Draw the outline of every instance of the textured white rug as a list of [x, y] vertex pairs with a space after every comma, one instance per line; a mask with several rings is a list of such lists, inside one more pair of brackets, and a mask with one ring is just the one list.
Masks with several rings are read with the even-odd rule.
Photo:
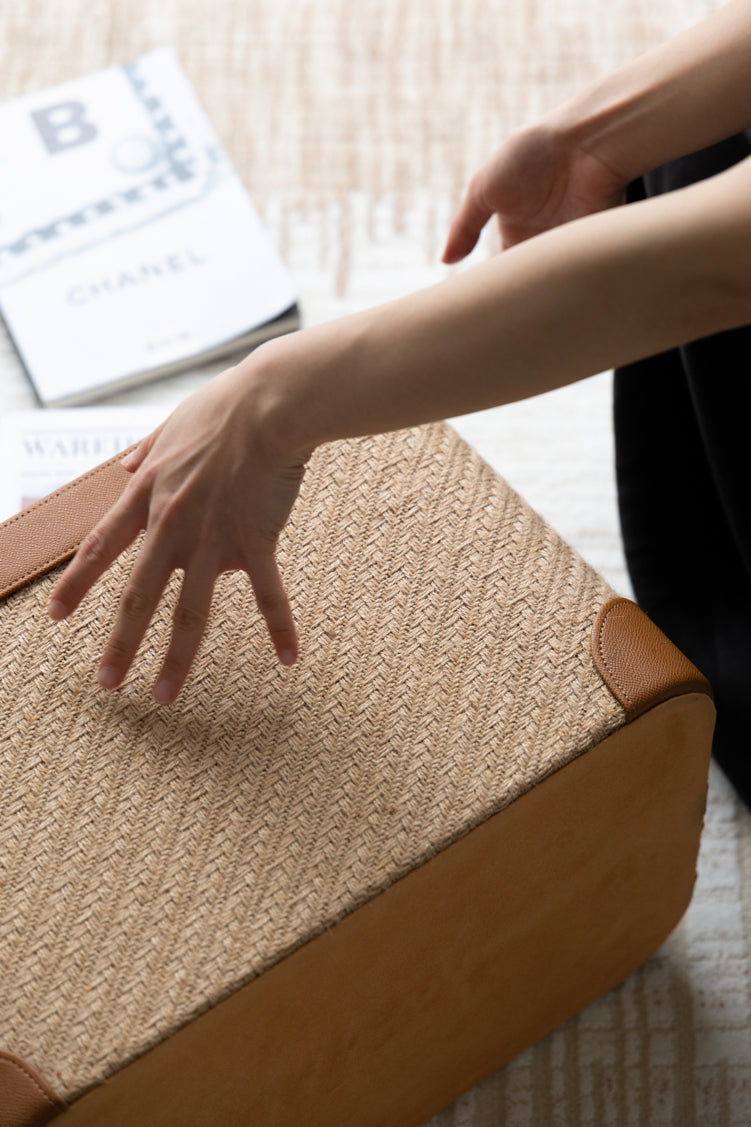
[[[556, 103], [579, 85], [693, 22], [718, 5], [708, 0], [452, 0], [82, 0], [30, 0], [0, 6], [0, 96], [7, 97], [116, 62], [163, 43], [173, 44], [294, 273], [307, 323], [328, 319], [431, 283], [446, 275], [437, 260], [450, 215], [470, 174], [512, 126]], [[695, 898], [679, 929], [638, 974], [431, 1120], [431, 1127], [668, 1127], [751, 1126], [751, 1034], [749, 946], [751, 939], [751, 818], [714, 768]], [[629, 593], [617, 527], [610, 428], [609, 376], [604, 374], [548, 396], [456, 421], [457, 428], [620, 592]], [[0, 407], [34, 405], [9, 341], [0, 339]], [[197, 372], [110, 400], [114, 403], [173, 403], [206, 377]], [[475, 257], [495, 249], [491, 232]]]

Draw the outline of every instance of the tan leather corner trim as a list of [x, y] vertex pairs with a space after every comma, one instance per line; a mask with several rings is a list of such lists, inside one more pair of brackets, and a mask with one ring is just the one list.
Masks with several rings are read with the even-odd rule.
[[678, 695], [697, 692], [713, 695], [709, 682], [702, 674], [634, 602], [617, 596], [604, 604], [594, 621], [591, 637], [592, 651], [596, 668], [613, 694], [625, 710], [627, 721], [631, 721], [653, 706]]
[[25, 509], [0, 525], [0, 598], [4, 597], [71, 557], [83, 539], [121, 495], [131, 475], [119, 464], [128, 451], [124, 451]]
[[0, 1127], [42, 1127], [68, 1107], [54, 1092], [39, 1073], [31, 1066], [13, 1053], [0, 1049]]

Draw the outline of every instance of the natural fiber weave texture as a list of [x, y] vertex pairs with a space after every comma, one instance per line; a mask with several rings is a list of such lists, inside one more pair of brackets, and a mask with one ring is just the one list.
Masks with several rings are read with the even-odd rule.
[[2, 783], [0, 934], [0, 1041], [38, 1067], [64, 1097], [74, 1096], [358, 906], [622, 724], [623, 713], [593, 668], [587, 637], [595, 612], [612, 591], [446, 426], [325, 447], [316, 454], [280, 553], [304, 641], [304, 657], [291, 671], [274, 663], [244, 574], [224, 575], [196, 672], [178, 706], [160, 710], [149, 697], [175, 592], [166, 601], [144, 646], [138, 670], [114, 696], [97, 689], [92, 678], [129, 561], [123, 557], [69, 623], [55, 626], [45, 613], [53, 576], [38, 580], [0, 605], [0, 768]]

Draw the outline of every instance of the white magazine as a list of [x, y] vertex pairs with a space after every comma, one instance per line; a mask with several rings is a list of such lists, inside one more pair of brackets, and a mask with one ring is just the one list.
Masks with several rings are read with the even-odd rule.
[[113, 67], [0, 104], [0, 309], [41, 403], [63, 405], [90, 401], [106, 392], [241, 349], [298, 325], [293, 282], [171, 49], [161, 47], [140, 56], [128, 65]]
[[148, 434], [166, 418], [172, 407], [97, 407], [40, 411], [35, 409], [4, 412], [0, 418], [0, 521], [10, 518], [23, 508], [119, 453]]

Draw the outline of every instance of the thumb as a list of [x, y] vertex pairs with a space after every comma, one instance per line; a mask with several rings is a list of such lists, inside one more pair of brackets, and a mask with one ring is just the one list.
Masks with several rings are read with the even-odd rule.
[[133, 473], [140, 467], [151, 449], [157, 436], [164, 425], [162, 424], [145, 438], [136, 446], [127, 453], [121, 460], [121, 464], [128, 472]]
[[471, 186], [452, 222], [442, 256], [442, 261], [447, 264], [453, 264], [468, 255], [476, 244], [483, 228], [494, 212], [479, 200], [477, 191]]

